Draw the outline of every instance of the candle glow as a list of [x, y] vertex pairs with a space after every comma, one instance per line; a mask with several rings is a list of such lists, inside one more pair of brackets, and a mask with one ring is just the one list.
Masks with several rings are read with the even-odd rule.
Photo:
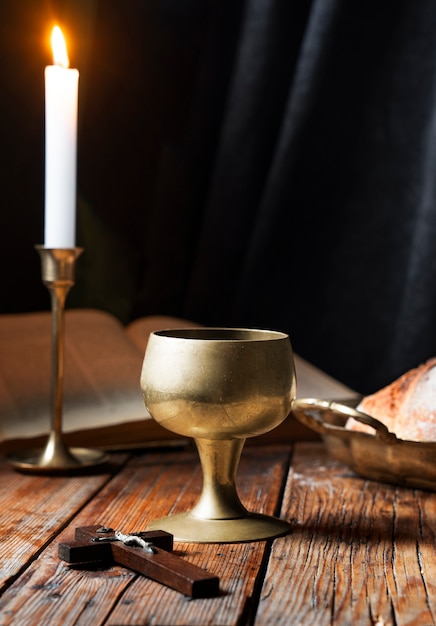
[[69, 62], [66, 44], [61, 29], [56, 25], [52, 32], [52, 42], [54, 65], [45, 68], [45, 210], [44, 245], [49, 248], [71, 248], [75, 246], [76, 208], [76, 163], [77, 141], [78, 84], [79, 74], [76, 69], [69, 69]]

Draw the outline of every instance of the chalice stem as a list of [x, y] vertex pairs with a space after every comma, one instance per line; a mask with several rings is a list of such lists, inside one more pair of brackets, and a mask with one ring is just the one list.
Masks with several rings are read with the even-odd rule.
[[214, 440], [199, 438], [195, 440], [197, 447], [203, 472], [203, 486], [201, 495], [198, 502], [191, 512], [193, 516], [202, 519], [237, 519], [247, 515], [247, 511], [239, 499], [236, 488], [236, 475], [241, 453], [246, 439]]

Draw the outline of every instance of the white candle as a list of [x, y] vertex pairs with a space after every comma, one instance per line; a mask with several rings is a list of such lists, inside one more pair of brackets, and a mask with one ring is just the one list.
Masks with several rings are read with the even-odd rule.
[[45, 68], [45, 209], [44, 246], [50, 248], [70, 248], [75, 246], [76, 212], [76, 175], [77, 141], [78, 84], [79, 72], [75, 69], [68, 69], [69, 62], [64, 38], [59, 27], [54, 27], [52, 34], [52, 43], [54, 59], [54, 65]]

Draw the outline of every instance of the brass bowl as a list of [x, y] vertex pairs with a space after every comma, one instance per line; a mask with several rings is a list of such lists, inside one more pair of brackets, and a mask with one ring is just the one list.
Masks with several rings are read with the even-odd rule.
[[[436, 491], [436, 442], [422, 442], [399, 439], [378, 420], [349, 406], [341, 403], [309, 398], [295, 400], [291, 411], [301, 422], [321, 435], [329, 452], [333, 457], [347, 465], [360, 476], [379, 481]], [[349, 417], [374, 428], [374, 433], [360, 432], [344, 428]]]

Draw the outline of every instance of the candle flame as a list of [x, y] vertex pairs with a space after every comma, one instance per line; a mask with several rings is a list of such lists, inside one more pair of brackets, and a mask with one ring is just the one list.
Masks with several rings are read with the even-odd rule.
[[54, 64], [67, 68], [69, 67], [69, 59], [67, 51], [65, 39], [61, 30], [59, 26], [55, 26], [52, 31], [51, 39], [51, 43], [53, 52]]

